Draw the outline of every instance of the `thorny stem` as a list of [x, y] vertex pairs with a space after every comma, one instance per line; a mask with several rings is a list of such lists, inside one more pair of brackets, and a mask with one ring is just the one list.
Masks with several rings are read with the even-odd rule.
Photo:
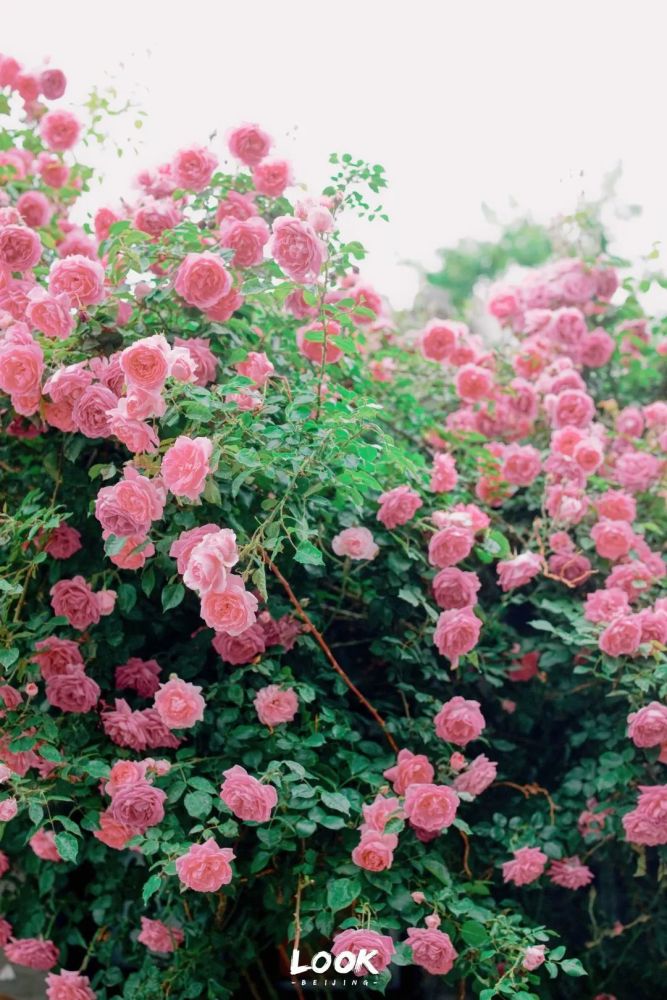
[[382, 730], [387, 741], [397, 755], [399, 749], [392, 735], [388, 731], [384, 720], [373, 706], [357, 687], [340, 665], [334, 656], [330, 648], [306, 612], [293, 591], [289, 583], [265, 551], [261, 550], [262, 557], [265, 563], [281, 584], [293, 606], [306, 626], [307, 630], [311, 634], [322, 650], [330, 664], [361, 703], [370, 713]]

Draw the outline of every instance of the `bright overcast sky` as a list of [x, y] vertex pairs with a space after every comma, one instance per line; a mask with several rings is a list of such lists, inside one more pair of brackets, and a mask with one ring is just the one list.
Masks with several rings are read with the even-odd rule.
[[34, 1], [4, 8], [0, 48], [31, 67], [47, 56], [66, 71], [71, 84], [65, 99], [77, 105], [93, 85], [114, 82], [122, 96], [135, 96], [148, 116], [141, 134], [132, 130], [133, 115], [112, 122], [113, 135], [122, 143], [129, 135], [140, 147], [119, 160], [96, 154], [85, 159], [104, 166], [109, 203], [127, 191], [138, 168], [168, 159], [181, 144], [204, 141], [216, 129], [218, 151], [226, 128], [242, 120], [258, 121], [277, 139], [277, 150], [292, 159], [296, 176], [314, 192], [326, 183], [329, 151], [347, 152], [384, 164], [391, 184], [384, 200], [391, 223], [355, 224], [350, 235], [362, 239], [371, 252], [364, 273], [399, 307], [409, 305], [417, 287], [415, 273], [400, 263], [408, 258], [433, 266], [435, 249], [468, 235], [483, 237], [491, 232], [480, 208], [483, 201], [507, 217], [511, 198], [541, 221], [574, 208], [579, 195], [597, 196], [604, 176], [622, 160], [621, 199], [645, 207], [641, 219], [615, 224], [619, 251], [641, 255], [667, 236], [664, 50], [666, 19], [657, 0], [527, 0], [331, 0], [239, 0], [234, 4], [220, 0], [116, 0], [112, 3]]

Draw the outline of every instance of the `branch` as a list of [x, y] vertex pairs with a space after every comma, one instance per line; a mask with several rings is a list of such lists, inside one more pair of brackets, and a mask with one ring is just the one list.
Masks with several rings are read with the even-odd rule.
[[298, 599], [295, 595], [289, 583], [278, 568], [271, 560], [265, 551], [261, 550], [262, 557], [265, 563], [281, 584], [290, 601], [306, 626], [306, 630], [311, 634], [322, 650], [330, 664], [361, 703], [368, 711], [380, 727], [386, 739], [393, 751], [397, 754], [399, 749], [392, 735], [388, 731], [384, 720], [374, 707], [356, 686], [337, 661], [322, 635], [315, 626]]

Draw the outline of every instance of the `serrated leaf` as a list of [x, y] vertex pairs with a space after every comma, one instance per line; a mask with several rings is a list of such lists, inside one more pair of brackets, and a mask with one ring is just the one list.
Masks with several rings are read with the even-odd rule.
[[71, 862], [76, 862], [78, 855], [79, 844], [75, 836], [69, 832], [65, 831], [55, 834], [55, 843], [58, 851], [63, 860]]

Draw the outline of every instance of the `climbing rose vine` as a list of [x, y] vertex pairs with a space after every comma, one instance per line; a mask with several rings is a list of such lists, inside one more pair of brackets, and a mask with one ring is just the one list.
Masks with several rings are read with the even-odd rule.
[[[32, 73], [4, 55], [0, 60], [0, 357], [2, 608], [0, 627], [0, 943], [10, 964], [44, 970], [48, 1000], [275, 997], [296, 950], [306, 967], [316, 952], [375, 954], [365, 988], [416, 997], [434, 975], [462, 997], [606, 997], [632, 980], [635, 997], [656, 997], [667, 932], [660, 896], [667, 836], [667, 598], [662, 597], [667, 404], [658, 398], [664, 387], [665, 325], [643, 314], [641, 291], [621, 260], [566, 249], [560, 257], [487, 291], [496, 339], [472, 331], [465, 318], [420, 317], [418, 331], [406, 329], [359, 272], [364, 247], [344, 238], [346, 212], [382, 218], [383, 169], [347, 155], [330, 157], [334, 176], [322, 195], [306, 197], [269, 133], [249, 122], [230, 128], [224, 147], [175, 146], [171, 160], [143, 171], [126, 200], [77, 217], [77, 199], [92, 183], [78, 153], [94, 133], [61, 102], [67, 81], [57, 68]], [[304, 996], [304, 981], [294, 976], [291, 995]]]

